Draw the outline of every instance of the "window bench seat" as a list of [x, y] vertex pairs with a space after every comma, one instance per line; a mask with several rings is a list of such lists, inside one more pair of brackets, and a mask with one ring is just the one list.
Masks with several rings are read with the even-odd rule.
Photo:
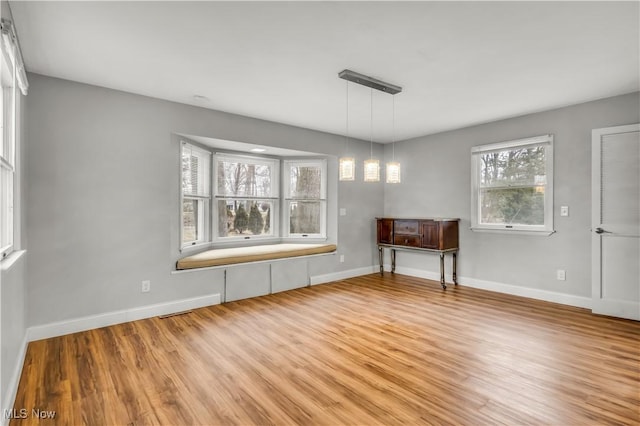
[[210, 250], [183, 258], [177, 261], [176, 269], [180, 270], [202, 268], [236, 264], [303, 256], [321, 254], [335, 252], [337, 248], [335, 244], [300, 244], [285, 243], [277, 244], [235, 248], [215, 249]]

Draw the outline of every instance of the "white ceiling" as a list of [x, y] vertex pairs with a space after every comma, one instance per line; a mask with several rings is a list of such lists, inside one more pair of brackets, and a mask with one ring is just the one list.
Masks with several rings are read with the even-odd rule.
[[[639, 2], [206, 2], [104, 2], [10, 1], [28, 71], [184, 103], [339, 134], [346, 133], [346, 82], [336, 75], [346, 68], [404, 87], [403, 92], [395, 96], [395, 140], [400, 140], [640, 90]], [[391, 142], [393, 95], [374, 91], [372, 109], [370, 89], [351, 83], [349, 87], [349, 135], [369, 140], [373, 110], [373, 141]]]

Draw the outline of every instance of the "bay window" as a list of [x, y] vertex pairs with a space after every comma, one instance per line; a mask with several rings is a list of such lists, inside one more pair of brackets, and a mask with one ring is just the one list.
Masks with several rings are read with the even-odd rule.
[[251, 245], [256, 242], [304, 239], [325, 239], [327, 216], [327, 162], [323, 159], [300, 159], [294, 160], [225, 153], [213, 153], [205, 148], [186, 142], [181, 142], [181, 249], [195, 246], [217, 244]]

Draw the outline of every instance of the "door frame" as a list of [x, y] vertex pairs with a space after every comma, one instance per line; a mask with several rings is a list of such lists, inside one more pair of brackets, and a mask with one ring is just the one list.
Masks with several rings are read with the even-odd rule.
[[600, 208], [601, 176], [601, 143], [602, 137], [606, 135], [626, 133], [640, 131], [640, 123], [634, 124], [594, 129], [592, 131], [592, 192], [591, 228], [592, 262], [592, 312], [598, 314], [611, 315], [612, 310], [617, 312], [616, 316], [632, 319], [640, 320], [640, 312], [638, 312], [638, 304], [634, 302], [617, 301], [615, 309], [612, 305], [612, 303], [602, 299], [602, 259], [601, 255], [602, 243], [602, 237], [594, 231], [600, 224]]

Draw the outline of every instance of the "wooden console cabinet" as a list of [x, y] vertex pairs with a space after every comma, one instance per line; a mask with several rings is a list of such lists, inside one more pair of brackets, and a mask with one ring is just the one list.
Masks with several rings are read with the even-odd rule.
[[459, 219], [429, 218], [414, 219], [410, 218], [377, 218], [377, 242], [379, 253], [380, 273], [383, 274], [383, 251], [385, 247], [391, 249], [391, 273], [395, 272], [396, 250], [413, 250], [438, 253], [440, 257], [440, 271], [442, 288], [447, 289], [444, 277], [444, 258], [446, 253], [452, 253], [452, 270], [453, 282], [457, 285], [456, 267], [458, 246], [458, 229]]

